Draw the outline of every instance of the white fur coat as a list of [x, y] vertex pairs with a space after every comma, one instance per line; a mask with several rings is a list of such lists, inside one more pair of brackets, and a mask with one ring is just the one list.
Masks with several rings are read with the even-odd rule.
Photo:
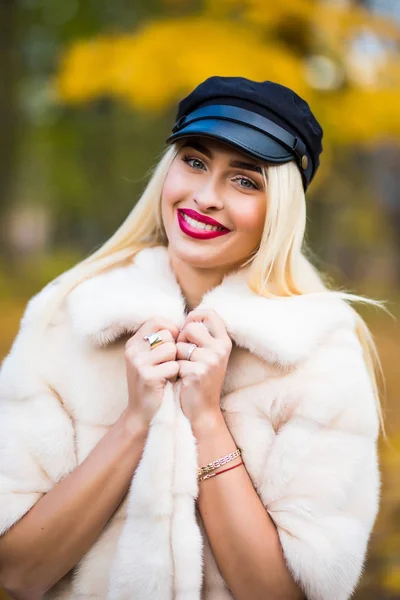
[[[378, 506], [379, 482], [376, 446], [378, 423], [372, 389], [356, 334], [354, 312], [337, 296], [318, 295], [273, 299], [258, 297], [247, 288], [244, 271], [230, 276], [203, 298], [200, 308], [214, 308], [223, 319], [234, 344], [223, 388], [221, 403], [228, 426], [242, 452], [246, 468], [261, 499], [278, 530], [287, 565], [309, 600], [344, 600], [350, 597], [359, 579]], [[57, 287], [51, 284], [30, 302], [11, 352], [2, 365], [0, 381], [0, 534], [13, 525], [50, 489], [84, 460], [127, 405], [123, 334], [135, 332], [142, 323], [153, 317], [166, 317], [180, 326], [184, 320], [184, 302], [163, 247], [141, 251], [134, 263], [88, 280], [70, 294], [43, 335], [38, 336], [36, 327]], [[163, 402], [152, 423], [141, 461], [136, 471], [129, 493], [92, 548], [75, 568], [45, 596], [52, 599], [163, 600], [225, 600], [233, 598], [220, 575], [196, 511], [197, 484], [196, 477], [197, 460], [195, 438], [180, 408], [176, 384], [168, 384]]]

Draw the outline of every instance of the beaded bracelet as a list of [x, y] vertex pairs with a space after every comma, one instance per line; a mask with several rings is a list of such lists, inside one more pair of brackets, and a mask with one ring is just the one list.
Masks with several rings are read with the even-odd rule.
[[244, 464], [242, 460], [241, 462], [233, 466], [218, 472], [214, 473], [210, 473], [202, 476], [198, 478], [199, 483], [200, 482], [227, 472], [236, 468]]
[[229, 454], [198, 469], [197, 474], [198, 478], [214, 470], [219, 467], [224, 465], [238, 457], [241, 456], [241, 451], [238, 447], [235, 451]]

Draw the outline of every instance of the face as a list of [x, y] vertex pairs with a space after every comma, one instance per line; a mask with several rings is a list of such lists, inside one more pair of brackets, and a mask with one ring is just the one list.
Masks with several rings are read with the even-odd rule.
[[162, 217], [167, 236], [170, 256], [197, 268], [217, 269], [225, 272], [237, 268], [246, 261], [260, 243], [265, 221], [267, 196], [261, 168], [262, 164], [229, 146], [220, 142], [203, 138], [188, 138], [181, 147], [167, 175], [162, 193]]

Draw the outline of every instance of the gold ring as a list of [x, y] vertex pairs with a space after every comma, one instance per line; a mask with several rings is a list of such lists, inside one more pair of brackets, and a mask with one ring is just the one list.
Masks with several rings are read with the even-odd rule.
[[162, 339], [157, 333], [152, 333], [154, 334], [147, 335], [142, 338], [150, 343], [150, 350], [154, 349], [165, 342]]

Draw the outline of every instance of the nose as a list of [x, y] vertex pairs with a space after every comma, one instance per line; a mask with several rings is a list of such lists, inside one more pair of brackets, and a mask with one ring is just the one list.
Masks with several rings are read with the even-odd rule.
[[203, 186], [195, 190], [193, 199], [195, 204], [198, 206], [199, 211], [207, 212], [208, 211], [219, 210], [223, 208], [224, 204], [221, 194], [217, 187], [216, 182], [212, 180], [208, 180]]

